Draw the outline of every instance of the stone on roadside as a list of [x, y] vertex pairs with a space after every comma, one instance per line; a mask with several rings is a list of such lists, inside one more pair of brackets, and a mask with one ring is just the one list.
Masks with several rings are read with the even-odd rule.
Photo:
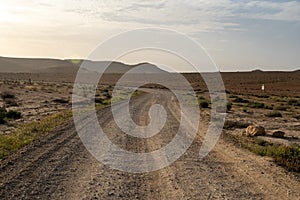
[[247, 127], [246, 130], [246, 135], [249, 136], [262, 136], [266, 134], [265, 129], [265, 128], [261, 126], [257, 126], [251, 125]]
[[284, 138], [285, 132], [277, 130], [273, 132], [272, 135], [273, 137], [280, 138]]

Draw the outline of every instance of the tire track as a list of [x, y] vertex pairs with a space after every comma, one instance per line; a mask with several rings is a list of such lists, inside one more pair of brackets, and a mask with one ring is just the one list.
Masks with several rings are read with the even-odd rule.
[[[73, 151], [81, 147], [85, 152], [85, 149], [80, 140], [74, 127], [74, 123], [71, 121], [66, 124], [59, 127], [44, 137], [36, 141], [31, 145], [2, 163], [1, 168], [0, 195], [1, 199], [24, 198], [31, 196], [38, 196], [46, 194], [47, 198], [58, 187], [57, 182], [51, 185], [48, 181], [53, 177], [63, 176], [63, 173], [59, 174], [60, 168], [65, 165], [66, 165], [73, 155]], [[104, 116], [101, 123], [107, 123], [108, 118]], [[94, 121], [87, 121], [86, 126], [90, 123]], [[104, 112], [109, 108], [104, 108], [102, 112]]]
[[[199, 134], [185, 154], [168, 167], [154, 172], [134, 174], [114, 170], [102, 164], [90, 155], [77, 135], [72, 122], [57, 128], [53, 133], [46, 136], [2, 163], [0, 167], [0, 199], [150, 199], [254, 199], [273, 199], [277, 197], [284, 199], [297, 199], [299, 193], [297, 189], [300, 184], [287, 173], [277, 167], [272, 169], [268, 168], [270, 163], [264, 159], [258, 159], [250, 153], [235, 146], [229, 142], [221, 138], [214, 150], [203, 160], [199, 160], [199, 150], [209, 122], [210, 116], [206, 113], [201, 113], [202, 125], [199, 130]], [[134, 121], [142, 126], [150, 122], [148, 111], [152, 104], [161, 103], [168, 113], [168, 119], [161, 133], [147, 139], [139, 139], [125, 134], [118, 128], [108, 107], [98, 112], [99, 122], [104, 131], [114, 144], [118, 144], [121, 148], [135, 152], [150, 152], [158, 149], [170, 142], [178, 130], [180, 115], [177, 105], [172, 102], [171, 97], [166, 93], [153, 92], [148, 94], [143, 94], [133, 98], [130, 104], [131, 115]], [[263, 175], [257, 174], [261, 169], [265, 170]], [[275, 183], [266, 187], [270, 179]], [[155, 157], [151, 164], [155, 164]], [[284, 180], [289, 180], [281, 185]], [[277, 190], [278, 185], [282, 187]]]

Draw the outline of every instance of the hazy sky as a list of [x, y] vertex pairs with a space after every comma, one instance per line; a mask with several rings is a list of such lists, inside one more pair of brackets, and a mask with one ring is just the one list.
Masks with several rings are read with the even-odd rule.
[[222, 71], [250, 70], [256, 68], [267, 70], [292, 70], [300, 68], [300, 1], [260, 1], [238, 0], [166, 0], [152, 1], [120, 0], [116, 1], [110, 0], [42, 0], [38, 1], [30, 0], [19, 1], [15, 0], [0, 0], [0, 56], [29, 57], [80, 58], [84, 58], [101, 42], [111, 36], [133, 28], [158, 27], [169, 28], [186, 34], [201, 43], [206, 49]]

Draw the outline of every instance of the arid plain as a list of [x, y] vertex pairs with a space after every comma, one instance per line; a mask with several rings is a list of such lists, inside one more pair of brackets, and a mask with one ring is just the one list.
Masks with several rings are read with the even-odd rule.
[[[155, 198], [164, 199], [176, 198], [182, 199], [297, 199], [300, 195], [299, 191], [300, 183], [299, 175], [300, 169], [300, 71], [286, 72], [267, 72], [256, 70], [249, 72], [222, 72], [227, 98], [226, 120], [221, 137], [213, 151], [203, 160], [199, 159], [198, 152], [210, 121], [211, 109], [211, 100], [206, 86], [199, 74], [183, 74], [193, 87], [198, 99], [202, 125], [195, 141], [185, 154], [170, 166], [155, 172], [134, 174], [113, 170], [94, 159], [85, 149], [77, 135], [72, 121], [71, 100], [74, 80], [81, 61], [75, 60], [24, 59], [0, 58], [0, 88], [1, 94], [0, 105], [1, 109], [0, 140], [0, 194], [2, 199], [21, 199], [44, 198], [61, 199], [65, 198], [80, 199], [151, 199]], [[122, 133], [114, 122], [110, 109], [110, 100], [114, 84], [123, 73], [134, 67], [120, 63], [113, 63], [109, 70], [101, 80], [101, 84], [97, 88], [95, 100], [99, 109], [98, 117], [108, 136], [122, 148], [134, 151], [144, 151], [155, 150], [170, 141], [178, 124], [176, 115], [170, 114], [162, 134], [153, 139], [139, 141]], [[154, 90], [166, 90], [156, 85], [147, 85], [153, 92], [142, 92], [131, 98], [131, 107], [134, 112], [133, 118], [141, 124], [145, 124], [149, 117], [147, 109], [156, 102], [170, 107], [168, 113], [176, 113], [179, 108], [171, 103], [167, 91], [161, 98], [159, 103], [155, 97], [158, 93]], [[263, 133], [247, 136], [246, 128], [250, 125], [263, 128]]]

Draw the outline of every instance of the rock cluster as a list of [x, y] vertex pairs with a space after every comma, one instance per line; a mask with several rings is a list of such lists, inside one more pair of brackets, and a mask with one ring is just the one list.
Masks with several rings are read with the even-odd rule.
[[284, 138], [285, 132], [277, 130], [273, 132], [272, 135], [273, 137], [280, 138]]
[[246, 135], [249, 136], [262, 136], [266, 134], [265, 129], [265, 128], [261, 126], [257, 126], [251, 125], [247, 127], [246, 130]]

